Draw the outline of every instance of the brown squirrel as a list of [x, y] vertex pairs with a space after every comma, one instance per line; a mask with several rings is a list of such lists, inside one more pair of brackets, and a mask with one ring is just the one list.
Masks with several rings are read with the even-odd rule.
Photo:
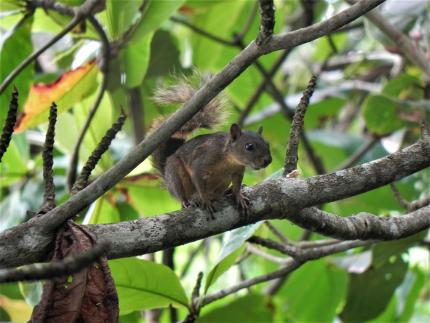
[[[201, 207], [209, 211], [212, 216], [214, 211], [213, 202], [223, 196], [232, 183], [231, 191], [240, 211], [246, 212], [249, 204], [248, 199], [241, 193], [241, 186], [246, 166], [256, 169], [262, 169], [269, 165], [272, 160], [268, 143], [262, 137], [262, 126], [255, 132], [243, 130], [236, 124], [231, 125], [229, 133], [219, 132], [198, 136], [186, 141], [187, 136], [199, 128], [212, 129], [225, 121], [225, 106], [223, 98], [219, 96], [211, 101], [169, 139], [161, 145], [152, 154], [153, 164], [160, 172], [170, 193], [179, 200], [184, 208], [194, 206]], [[154, 101], [160, 104], [185, 103], [192, 97], [196, 90], [186, 79], [174, 86], [158, 89], [155, 94]], [[164, 118], [156, 120], [154, 127], [158, 126]], [[200, 80], [202, 84], [207, 81], [207, 78]]]

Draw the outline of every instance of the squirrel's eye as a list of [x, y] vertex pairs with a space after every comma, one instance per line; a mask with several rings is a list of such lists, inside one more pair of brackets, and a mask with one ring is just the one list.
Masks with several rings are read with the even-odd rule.
[[254, 149], [254, 145], [250, 143], [246, 143], [248, 144], [245, 144], [245, 149], [249, 151], [253, 151]]

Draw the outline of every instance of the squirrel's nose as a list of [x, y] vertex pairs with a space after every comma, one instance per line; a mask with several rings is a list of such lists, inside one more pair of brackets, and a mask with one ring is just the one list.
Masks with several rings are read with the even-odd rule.
[[272, 160], [271, 156], [267, 156], [269, 157], [265, 157], [263, 161], [264, 165], [264, 167], [268, 166], [271, 162]]

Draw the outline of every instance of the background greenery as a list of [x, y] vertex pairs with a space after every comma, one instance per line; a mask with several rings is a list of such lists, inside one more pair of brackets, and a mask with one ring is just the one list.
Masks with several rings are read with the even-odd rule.
[[[323, 72], [316, 88], [326, 93], [314, 97], [305, 119], [305, 129], [313, 148], [328, 172], [335, 170], [373, 136], [383, 137], [360, 159], [359, 163], [376, 159], [413, 142], [420, 136], [416, 111], [430, 110], [421, 69], [399, 59], [392, 44], [369, 23], [359, 19], [363, 24], [353, 30], [322, 38], [294, 49], [272, 80], [289, 102], [305, 87], [312, 73], [326, 60], [334, 65], [343, 58], [347, 61]], [[429, 245], [419, 244], [426, 232], [416, 236], [310, 262], [291, 274], [277, 294], [271, 297], [266, 295], [264, 283], [204, 307], [198, 322], [265, 322], [356, 321], [388, 322], [403, 321], [422, 322], [430, 320]], [[144, 113], [139, 121], [147, 131], [154, 117], [172, 112], [176, 107], [158, 107], [150, 99], [157, 85], [173, 82], [176, 75], [189, 74], [195, 70], [217, 73], [239, 52], [240, 48], [222, 45], [168, 19], [173, 14], [210, 33], [231, 41], [234, 34], [241, 31], [255, 5], [254, 1], [202, 1], [195, 0], [145, 1], [146, 8], [140, 13], [141, 1], [107, 1], [105, 11], [97, 14], [112, 43], [122, 44], [110, 63], [108, 90], [81, 147], [80, 161], [84, 162], [123, 107], [133, 118], [130, 96], [139, 94]], [[41, 147], [50, 103], [55, 100], [59, 106], [54, 163], [57, 204], [67, 199], [66, 175], [73, 146], [100, 87], [102, 75], [94, 60], [100, 49], [97, 33], [88, 24], [68, 35], [22, 72], [13, 84], [19, 89], [20, 112], [26, 113], [0, 166], [0, 231], [26, 221], [26, 210], [38, 210], [43, 194]], [[186, 316], [191, 291], [199, 271], [204, 271], [204, 290], [209, 293], [233, 285], [238, 281], [275, 270], [278, 265], [247, 252], [245, 240], [256, 232], [263, 237], [273, 238], [272, 233], [260, 223], [177, 248], [175, 254], [175, 272], [161, 264], [161, 254], [155, 254], [154, 262], [136, 258], [114, 260], [109, 262], [119, 293], [121, 322], [143, 321], [141, 313], [145, 309], [165, 307], [172, 303], [178, 310], [180, 319]], [[84, 212], [80, 219], [82, 223], [109, 223], [153, 216], [181, 207], [163, 188], [149, 162], [145, 161], [127, 177]], [[4, 79], [15, 66], [68, 23], [70, 19], [38, 8], [33, 16], [24, 16], [23, 0], [3, 0], [0, 6], [0, 80]], [[271, 144], [273, 163], [263, 171], [246, 173], [244, 184], [253, 185], [278, 174], [282, 167], [290, 122], [279, 112], [247, 125], [250, 130], [264, 125], [264, 135]], [[387, 186], [376, 190], [324, 206], [325, 210], [343, 215], [366, 211], [383, 216], [404, 212]], [[41, 283], [0, 285], [0, 320], [26, 321], [40, 296]], [[386, 9], [387, 17], [407, 34], [422, 34], [417, 43], [430, 53], [429, 1], [413, 1], [416, 5], [408, 8], [406, 0]], [[263, 78], [255, 66], [251, 66], [225, 90], [231, 105], [230, 123], [236, 121]], [[129, 119], [124, 128], [95, 170], [95, 177], [112, 166], [143, 134]], [[300, 0], [276, 1], [276, 33], [303, 25]], [[411, 200], [430, 194], [430, 173], [428, 169], [400, 181], [398, 186], [403, 196]], [[315, 21], [320, 21], [341, 10], [346, 4], [342, 1], [320, 1], [316, 2]], [[290, 240], [300, 240], [303, 230], [285, 221], [273, 221]], [[299, 168], [303, 177], [315, 175], [315, 170], [304, 152], [300, 151]], [[257, 115], [275, 102], [265, 92], [253, 108], [251, 115]], [[0, 98], [0, 125], [5, 120], [12, 84]], [[257, 15], [244, 39], [245, 45], [253, 40], [258, 30], [259, 19]], [[371, 91], [342, 86], [346, 81], [369, 82]], [[264, 56], [259, 61], [268, 71], [281, 52]], [[197, 253], [185, 274], [181, 275], [195, 249]], [[79, 5], [82, 0], [62, 0], [69, 5]], [[161, 321], [168, 321], [168, 311], [162, 311]], [[131, 25], [135, 28], [130, 39], [126, 36]], [[324, 238], [313, 233], [311, 240]]]

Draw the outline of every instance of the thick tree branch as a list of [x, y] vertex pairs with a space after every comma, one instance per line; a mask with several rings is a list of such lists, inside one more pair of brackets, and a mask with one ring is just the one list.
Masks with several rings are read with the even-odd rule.
[[[138, 220], [105, 225], [88, 226], [90, 230], [96, 235], [99, 241], [112, 241], [112, 246], [106, 256], [113, 258], [133, 256], [165, 249], [201, 239], [239, 227], [263, 220], [279, 218], [287, 219], [305, 228], [324, 234], [345, 239], [397, 239], [426, 229], [430, 223], [430, 206], [400, 217], [382, 218], [365, 215], [361, 221], [359, 216], [352, 219], [332, 216], [312, 210], [299, 215], [299, 211], [305, 208], [350, 197], [390, 183], [430, 166], [430, 140], [421, 140], [415, 144], [391, 155], [356, 167], [329, 174], [311, 177], [303, 180], [286, 178], [268, 180], [254, 187], [245, 189], [246, 194], [252, 201], [247, 218], [241, 217], [232, 203], [221, 202], [215, 215], [216, 219], [212, 221], [206, 211], [191, 208], [151, 218], [143, 218]], [[49, 228], [50, 223], [46, 221], [48, 213], [41, 217], [36, 217], [28, 222], [6, 231], [0, 234], [0, 267], [5, 267], [40, 261], [46, 253], [48, 245], [52, 242], [52, 232]], [[366, 225], [372, 227], [367, 235]], [[64, 217], [64, 213], [50, 212]], [[85, 189], [74, 196], [80, 196]]]

